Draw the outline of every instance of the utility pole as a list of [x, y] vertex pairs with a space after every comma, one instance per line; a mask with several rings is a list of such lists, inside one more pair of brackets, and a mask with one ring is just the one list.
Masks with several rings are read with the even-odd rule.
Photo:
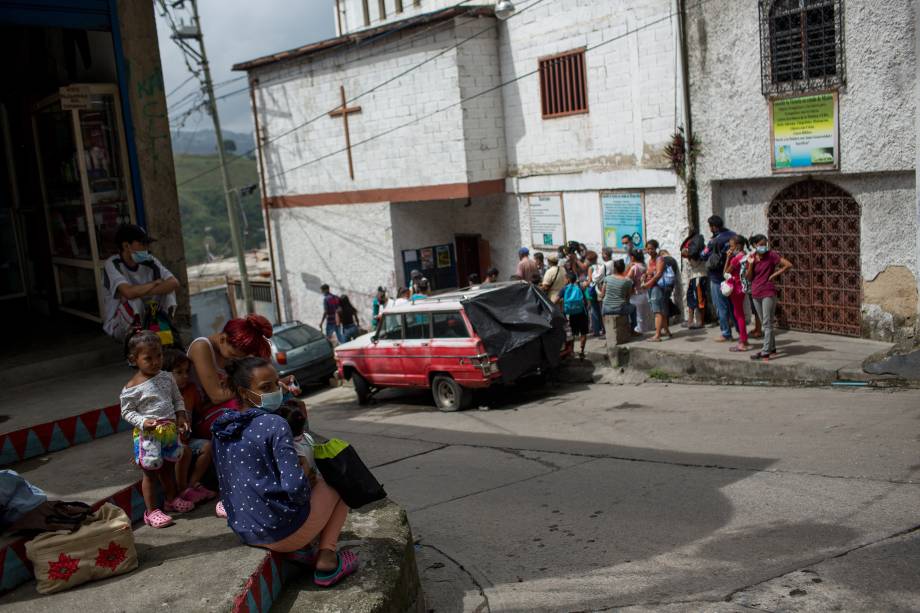
[[[198, 64], [200, 65], [203, 79], [202, 86], [207, 99], [206, 104], [212, 119], [217, 142], [217, 149], [230, 230], [232, 247], [237, 259], [241, 282], [241, 287], [247, 313], [254, 313], [254, 306], [246, 264], [244, 246], [241, 235], [238, 193], [232, 187], [224, 153], [224, 145], [212, 80], [200, 23], [197, 0], [185, 0], [191, 4], [193, 27], [173, 27], [173, 38], [184, 51], [192, 51]], [[198, 46], [197, 54], [184, 43], [187, 38], [197, 42]], [[175, 3], [181, 5], [185, 2]]]

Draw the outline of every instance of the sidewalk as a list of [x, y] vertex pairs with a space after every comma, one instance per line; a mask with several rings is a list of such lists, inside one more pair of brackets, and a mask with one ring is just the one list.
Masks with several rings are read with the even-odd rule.
[[673, 338], [659, 342], [650, 342], [651, 335], [611, 349], [609, 357], [605, 341], [598, 339], [590, 339], [589, 348], [594, 360], [609, 358], [610, 363], [624, 365], [633, 370], [642, 371], [656, 378], [683, 378], [730, 383], [787, 385], [825, 385], [848, 382], [875, 384], [889, 384], [897, 381], [896, 377], [871, 375], [863, 371], [863, 363], [871, 356], [888, 352], [893, 348], [892, 344], [855, 338], [782, 330], [778, 332], [776, 341], [778, 353], [767, 362], [749, 359], [759, 348], [759, 339], [751, 339], [752, 351], [740, 353], [728, 351], [735, 343], [714, 342], [719, 336], [717, 328], [689, 330], [681, 326], [672, 326]]

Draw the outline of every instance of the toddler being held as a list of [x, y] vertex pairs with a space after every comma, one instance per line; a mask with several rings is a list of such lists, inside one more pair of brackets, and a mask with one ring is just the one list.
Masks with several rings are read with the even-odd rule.
[[[193, 504], [177, 495], [174, 464], [180, 460], [184, 449], [179, 443], [179, 432], [187, 432], [189, 427], [183, 399], [171, 374], [162, 370], [163, 350], [159, 336], [152, 331], [134, 331], [127, 341], [127, 360], [138, 371], [121, 391], [120, 400], [122, 418], [133, 426], [134, 460], [143, 472], [142, 491], [146, 509], [144, 516], [145, 523], [155, 528], [162, 528], [172, 524], [173, 520], [166, 512], [187, 512], [195, 508]], [[163, 512], [157, 504], [156, 482], [162, 485], [166, 498]]]

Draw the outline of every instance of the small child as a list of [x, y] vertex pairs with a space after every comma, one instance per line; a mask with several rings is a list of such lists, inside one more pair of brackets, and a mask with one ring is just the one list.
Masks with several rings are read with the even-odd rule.
[[[203, 502], [216, 498], [217, 494], [200, 483], [212, 462], [212, 449], [210, 440], [191, 437], [190, 431], [179, 437], [183, 450], [183, 456], [176, 465], [176, 480], [180, 497], [196, 505]], [[185, 353], [175, 348], [169, 348], [164, 351], [163, 370], [171, 373], [182, 396], [189, 423], [194, 423], [196, 411], [202, 408], [204, 403], [200, 390], [189, 378], [191, 362]], [[189, 477], [189, 472], [194, 457], [194, 466]]]
[[299, 405], [293, 402], [287, 402], [275, 412], [288, 422], [292, 432], [295, 450], [299, 458], [300, 463], [312, 487], [316, 484], [319, 474], [315, 464], [312, 447], [313, 443], [312, 437], [305, 432], [307, 421], [302, 409]]
[[138, 330], [128, 337], [126, 345], [128, 362], [138, 370], [122, 390], [120, 400], [122, 418], [134, 427], [133, 434], [135, 463], [143, 470], [142, 491], [146, 508], [144, 522], [153, 528], [165, 528], [173, 523], [173, 519], [156, 505], [155, 482], [160, 481], [166, 497], [165, 512], [190, 512], [195, 506], [177, 495], [174, 464], [179, 461], [184, 449], [179, 445], [178, 432], [187, 433], [189, 428], [184, 402], [177, 386], [171, 375], [161, 370], [163, 359], [163, 348], [159, 337], [155, 332]]

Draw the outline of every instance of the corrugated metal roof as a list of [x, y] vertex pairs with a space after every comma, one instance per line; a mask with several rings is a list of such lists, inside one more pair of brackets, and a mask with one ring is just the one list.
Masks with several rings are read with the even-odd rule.
[[307, 57], [322, 51], [331, 50], [344, 50], [349, 46], [363, 42], [369, 39], [382, 36], [399, 31], [407, 31], [425, 25], [448, 20], [461, 15], [480, 16], [494, 16], [494, 7], [452, 7], [385, 24], [380, 26], [313, 43], [285, 51], [238, 63], [233, 66], [233, 71], [247, 71], [283, 61]]

